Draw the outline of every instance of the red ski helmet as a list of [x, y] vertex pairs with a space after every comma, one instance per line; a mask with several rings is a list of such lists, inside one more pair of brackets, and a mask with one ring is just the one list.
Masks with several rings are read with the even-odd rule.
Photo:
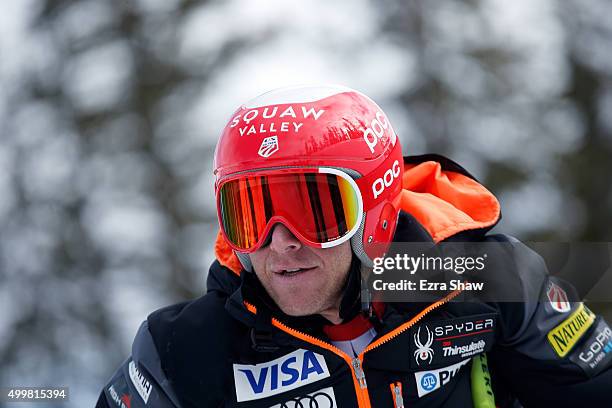
[[305, 244], [323, 248], [337, 245], [350, 239], [353, 251], [365, 266], [372, 266], [372, 259], [383, 255], [393, 238], [398, 218], [403, 169], [403, 158], [399, 141], [382, 109], [366, 96], [354, 90], [337, 85], [283, 87], [258, 96], [239, 108], [225, 127], [216, 148], [214, 161], [215, 189], [218, 217], [223, 236], [247, 270], [252, 269], [247, 254], [256, 250], [265, 242], [274, 224], [281, 222]]

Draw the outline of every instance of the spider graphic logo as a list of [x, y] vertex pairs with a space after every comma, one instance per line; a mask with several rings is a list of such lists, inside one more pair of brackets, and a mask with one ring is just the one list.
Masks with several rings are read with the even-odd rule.
[[417, 349], [414, 353], [415, 360], [418, 366], [421, 363], [419, 362], [428, 360], [429, 365], [431, 363], [433, 358], [434, 352], [431, 347], [434, 340], [434, 336], [427, 326], [424, 327], [427, 331], [427, 341], [423, 344], [420, 339], [420, 333], [421, 327], [420, 325], [417, 332], [414, 336], [414, 341]]

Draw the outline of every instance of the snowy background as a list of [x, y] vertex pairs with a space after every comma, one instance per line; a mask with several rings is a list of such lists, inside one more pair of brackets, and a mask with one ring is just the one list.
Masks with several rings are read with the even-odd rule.
[[608, 241], [612, 240], [612, 35], [610, 0], [505, 1], [501, 0], [388, 1], [362, 0], [288, 2], [279, 0], [205, 1], [177, 0], [4, 0], [0, 21], [0, 386], [52, 385], [70, 387], [71, 401], [63, 407], [92, 407], [102, 386], [128, 353], [138, 325], [155, 308], [202, 294], [217, 227], [212, 196], [212, 152], [221, 129], [237, 105], [264, 91], [284, 85], [314, 82], [340, 83], [363, 91], [383, 106], [401, 139], [405, 154], [441, 153], [459, 162], [488, 186], [501, 199], [504, 219], [497, 229], [527, 240]]

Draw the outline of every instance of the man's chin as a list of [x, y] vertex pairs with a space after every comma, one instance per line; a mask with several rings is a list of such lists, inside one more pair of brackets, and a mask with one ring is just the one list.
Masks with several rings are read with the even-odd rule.
[[316, 305], [308, 304], [293, 303], [289, 304], [285, 303], [276, 301], [277, 304], [283, 313], [289, 316], [296, 317], [300, 317], [312, 315], [320, 313], [320, 308], [315, 306]]

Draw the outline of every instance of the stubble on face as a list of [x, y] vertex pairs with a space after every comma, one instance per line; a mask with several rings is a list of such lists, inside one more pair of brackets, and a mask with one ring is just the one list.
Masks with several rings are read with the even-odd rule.
[[347, 278], [351, 266], [352, 253], [349, 241], [329, 249], [315, 248], [302, 244], [284, 225], [278, 224], [271, 233], [271, 239], [269, 244], [250, 254], [251, 261], [255, 272], [261, 283], [270, 296], [284, 313], [291, 316], [303, 316], [320, 314], [335, 324], [340, 323], [339, 312], [342, 290]]

